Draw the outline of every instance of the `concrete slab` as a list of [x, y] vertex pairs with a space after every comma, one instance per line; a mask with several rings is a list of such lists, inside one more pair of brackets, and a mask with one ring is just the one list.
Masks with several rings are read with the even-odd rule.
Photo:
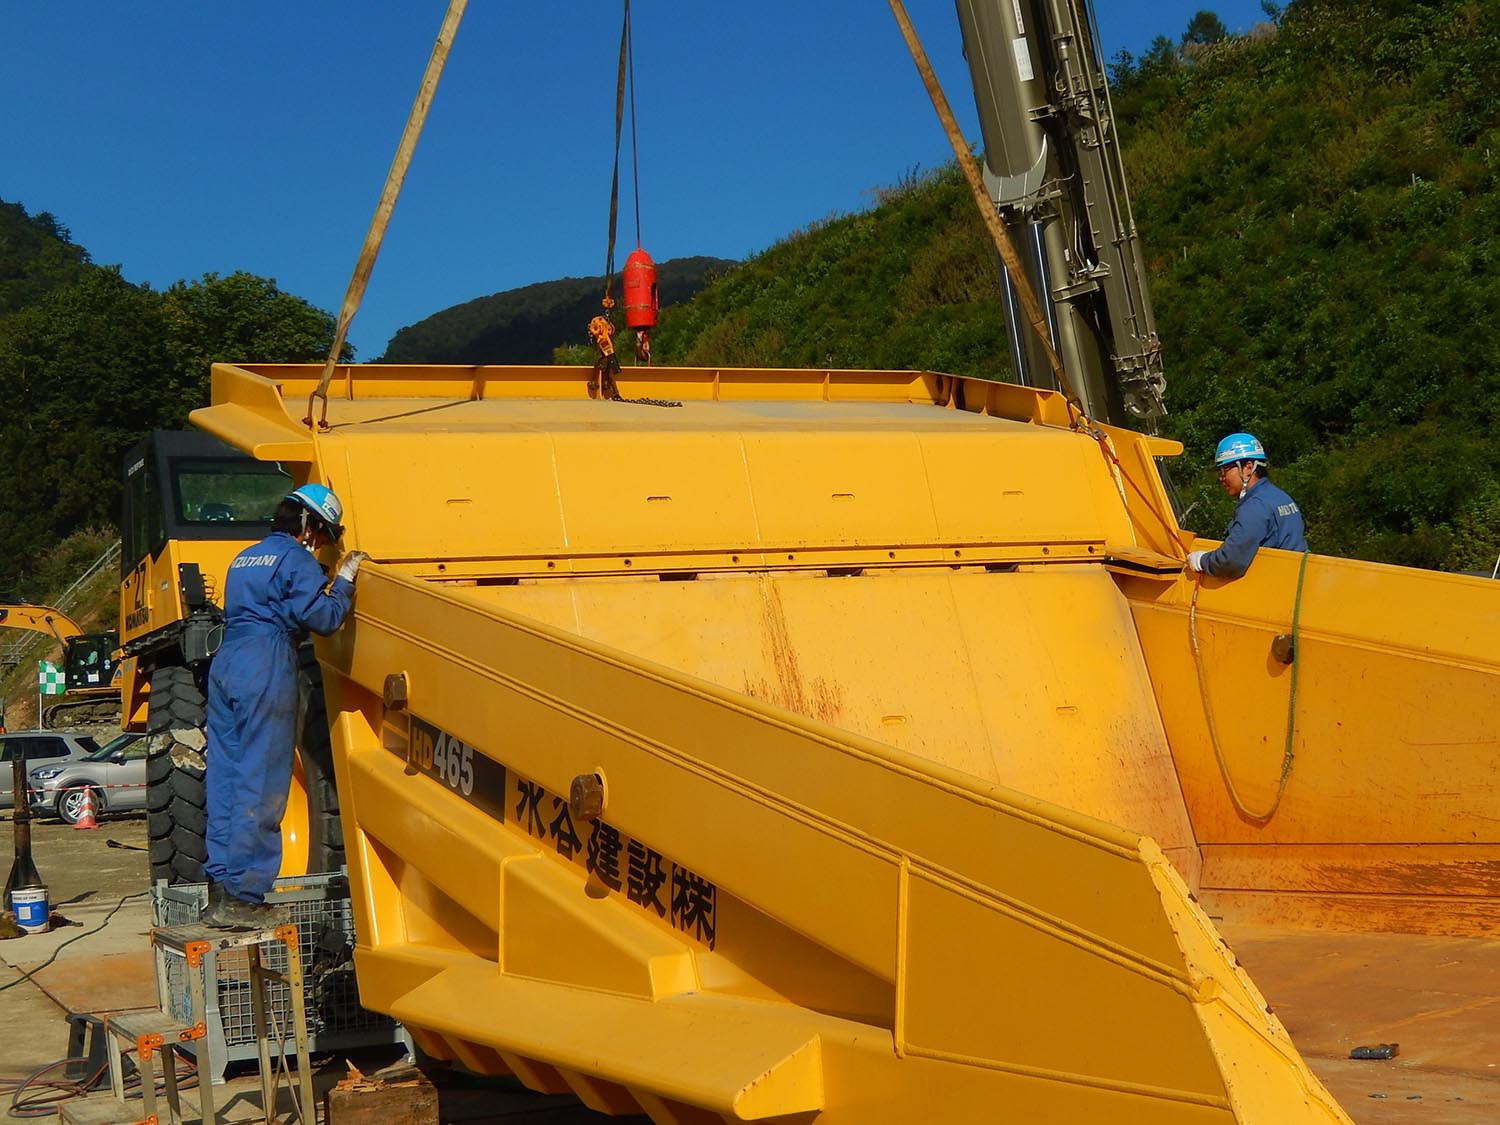
[[[145, 817], [138, 814], [105, 820], [97, 830], [75, 830], [57, 821], [33, 821], [33, 858], [48, 888], [57, 928], [46, 934], [33, 934], [0, 943], [0, 1042], [6, 1046], [0, 1059], [0, 1078], [18, 1078], [67, 1055], [68, 1033], [65, 1009], [96, 1011], [155, 1004], [154, 987], [140, 1001], [143, 957], [149, 985], [149, 904]], [[9, 821], [0, 826], [0, 855], [4, 854]], [[37, 970], [34, 982], [21, 976], [26, 969]], [[46, 969], [37, 969], [55, 954], [57, 960]]]
[[[145, 818], [138, 815], [102, 820], [100, 829], [79, 831], [55, 821], [33, 821], [33, 858], [49, 889], [54, 916], [64, 921], [53, 932], [0, 942], [0, 1078], [19, 1079], [67, 1055], [68, 1033], [65, 1010], [100, 1012], [155, 1005], [154, 973], [149, 946], [150, 914]], [[435, 1072], [441, 1121], [514, 1125], [598, 1125], [647, 1119], [608, 1118], [585, 1109], [571, 1096], [534, 1094], [512, 1078], [480, 1079], [441, 1067]], [[237, 1064], [213, 1094], [228, 1123], [264, 1120], [259, 1079], [254, 1065]], [[373, 1074], [404, 1056], [400, 1047], [386, 1046], [313, 1058], [320, 1115], [323, 1093], [348, 1075], [347, 1060], [353, 1060], [364, 1074]], [[282, 1120], [291, 1120], [291, 1094], [281, 1091], [278, 1106]], [[185, 1109], [192, 1115], [199, 1111], [196, 1095], [184, 1092]], [[0, 855], [9, 850], [4, 845], [8, 819], [0, 825]], [[24, 979], [21, 969], [33, 969], [35, 980]], [[55, 954], [53, 964], [38, 969]]]

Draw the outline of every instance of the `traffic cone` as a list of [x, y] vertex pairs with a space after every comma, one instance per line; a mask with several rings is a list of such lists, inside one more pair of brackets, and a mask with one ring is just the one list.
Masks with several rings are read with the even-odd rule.
[[81, 815], [74, 825], [75, 829], [95, 829], [99, 827], [96, 821], [94, 803], [91, 787], [85, 787]]

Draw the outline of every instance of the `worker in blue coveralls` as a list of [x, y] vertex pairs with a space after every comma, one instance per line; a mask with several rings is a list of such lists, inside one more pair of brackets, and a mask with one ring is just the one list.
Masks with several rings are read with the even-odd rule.
[[1251, 434], [1241, 432], [1228, 435], [1218, 445], [1214, 459], [1221, 486], [1238, 501], [1221, 546], [1212, 552], [1197, 550], [1188, 555], [1188, 566], [1194, 571], [1218, 577], [1237, 578], [1245, 573], [1258, 549], [1265, 546], [1300, 552], [1308, 551], [1302, 514], [1294, 500], [1270, 481], [1266, 454], [1261, 442]]
[[206, 839], [209, 900], [200, 920], [223, 929], [259, 929], [280, 922], [265, 900], [282, 862], [280, 823], [286, 808], [292, 770], [298, 691], [296, 650], [308, 630], [326, 636], [339, 628], [350, 611], [356, 577], [364, 552], [351, 552], [341, 560], [331, 583], [313, 554], [341, 537], [342, 504], [330, 489], [312, 482], [295, 490], [278, 504], [268, 537], [240, 552], [229, 565], [224, 593], [224, 639], [211, 664], [207, 702]]

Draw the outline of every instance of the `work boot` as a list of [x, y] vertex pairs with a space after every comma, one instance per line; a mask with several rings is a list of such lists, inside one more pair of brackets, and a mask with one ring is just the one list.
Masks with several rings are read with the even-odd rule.
[[207, 903], [200, 909], [199, 920], [202, 921], [222, 907], [226, 894], [225, 890], [222, 884], [210, 881], [208, 885]]
[[255, 903], [233, 897], [226, 892], [214, 908], [206, 909], [200, 917], [200, 922], [213, 928], [240, 931], [272, 929], [289, 921], [287, 912], [265, 903]]

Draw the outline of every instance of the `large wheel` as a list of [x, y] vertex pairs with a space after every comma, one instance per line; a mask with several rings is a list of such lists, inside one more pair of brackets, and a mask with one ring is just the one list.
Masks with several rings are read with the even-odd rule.
[[191, 667], [160, 667], [152, 673], [147, 722], [148, 738], [148, 825], [152, 882], [188, 883], [203, 882], [204, 826], [206, 817], [205, 736], [206, 703], [203, 691]]
[[[204, 881], [206, 814], [205, 766], [212, 769], [212, 749], [207, 747], [204, 729], [206, 701], [191, 668], [158, 668], [153, 674], [147, 725], [150, 739], [148, 758], [148, 828], [153, 882], [187, 883]], [[305, 644], [298, 651], [298, 716], [296, 730], [298, 760], [292, 788], [306, 791], [292, 794], [283, 828], [284, 853], [283, 874], [335, 872], [344, 864], [344, 847], [321, 674], [311, 644]]]
[[297, 749], [303, 784], [306, 791], [307, 839], [306, 874], [338, 871], [346, 862], [325, 698], [320, 670], [312, 645], [307, 643], [298, 652], [299, 700], [297, 731]]

